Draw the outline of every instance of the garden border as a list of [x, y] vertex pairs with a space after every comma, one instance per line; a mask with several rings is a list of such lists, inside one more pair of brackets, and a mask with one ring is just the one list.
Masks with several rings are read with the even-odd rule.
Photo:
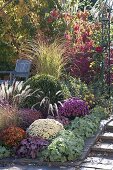
[[0, 159], [0, 166], [10, 165], [13, 164], [26, 165], [33, 164], [31, 165], [45, 166], [43, 165], [55, 167], [57, 166], [61, 166], [70, 167], [68, 166], [75, 167], [79, 167], [80, 165], [88, 155], [91, 150], [91, 148], [95, 143], [98, 139], [99, 136], [106, 127], [108, 123], [111, 123], [109, 122], [113, 121], [113, 116], [112, 116], [106, 120], [105, 121], [104, 125], [102, 126], [100, 126], [100, 127], [95, 135], [92, 136], [94, 137], [91, 137], [87, 139], [86, 139], [84, 148], [83, 152], [81, 156], [78, 160], [74, 161], [70, 161], [62, 163], [63, 162], [48, 162], [40, 161], [36, 159], [31, 159], [23, 158], [19, 159], [15, 158], [16, 159], [12, 158], [8, 158]]

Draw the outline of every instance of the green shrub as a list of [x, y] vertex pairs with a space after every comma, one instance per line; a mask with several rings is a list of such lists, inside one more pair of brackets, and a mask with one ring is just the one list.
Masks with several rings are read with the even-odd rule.
[[[62, 91], [61, 85], [59, 81], [55, 78], [53, 76], [47, 75], [38, 75], [34, 76], [29, 79], [28, 80], [26, 83], [27, 85], [31, 85], [30, 86], [33, 91], [40, 89], [39, 90], [43, 92], [43, 94], [41, 93], [40, 95], [42, 95], [38, 98], [36, 98], [37, 93], [39, 95], [39, 91], [32, 96], [32, 98], [30, 95], [30, 98], [26, 100], [26, 103], [27, 107], [31, 107], [46, 96], [48, 96], [50, 99], [52, 104], [57, 103], [57, 101], [60, 101], [64, 99], [64, 96], [63, 95], [59, 95], [61, 96], [57, 98], [55, 96], [57, 95], [55, 95], [58, 91]], [[25, 107], [25, 102], [24, 105]]]
[[15, 66], [14, 60], [16, 59], [15, 55], [16, 57], [16, 52], [13, 46], [9, 45], [11, 44], [4, 41], [1, 41], [0, 39], [0, 70], [3, 70], [1, 71], [6, 70], [4, 71], [9, 70], [13, 70]]
[[59, 161], [64, 162], [74, 160], [79, 156], [80, 156], [81, 152], [83, 149], [84, 143], [83, 139], [79, 136], [75, 136], [73, 132], [66, 130], [62, 130], [64, 131], [61, 131], [58, 137], [54, 139], [53, 139], [52, 143], [48, 146], [48, 148], [41, 153], [43, 158], [44, 159], [48, 161]]
[[85, 118], [77, 118], [79, 117], [75, 118], [75, 119], [72, 123], [70, 129], [71, 130], [72, 130], [74, 134], [78, 134], [84, 139], [85, 139], [93, 135], [97, 129], [99, 125], [99, 118], [93, 117], [93, 118], [97, 120], [94, 122], [92, 121], [94, 120], [89, 119], [87, 115]]
[[66, 76], [63, 80], [63, 84], [65, 84], [69, 90], [71, 95], [71, 96], [75, 97], [74, 96], [82, 98], [86, 95], [85, 94], [89, 93], [88, 87], [85, 83], [80, 80], [81, 79], [74, 78], [71, 76]]
[[83, 82], [78, 78], [74, 78], [71, 76], [66, 75], [62, 82], [62, 86], [64, 91], [65, 97], [66, 99], [72, 97], [78, 97], [86, 101], [89, 106], [90, 109], [94, 107], [96, 103], [95, 102], [95, 98], [94, 94], [93, 94], [91, 89], [89, 89], [89, 87]]
[[63, 82], [61, 82], [62, 91], [64, 95], [64, 99], [67, 99], [71, 97], [71, 93], [67, 85]]
[[[106, 108], [102, 107], [97, 105], [96, 107], [91, 110], [92, 115], [96, 116], [94, 117], [99, 117], [100, 120], [105, 119], [107, 117], [108, 117], [109, 114]], [[107, 106], [106, 105], [106, 107], [107, 107]], [[90, 116], [90, 115], [89, 114], [89, 116]]]
[[5, 147], [4, 146], [0, 146], [0, 159], [5, 158], [10, 156], [10, 150], [9, 150]]

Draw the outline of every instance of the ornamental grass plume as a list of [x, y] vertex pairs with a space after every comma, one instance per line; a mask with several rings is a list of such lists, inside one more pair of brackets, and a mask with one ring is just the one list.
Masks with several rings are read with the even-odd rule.
[[49, 43], [44, 41], [45, 40], [40, 40], [36, 41], [34, 40], [33, 42], [29, 41], [25, 43], [24, 44], [21, 48], [22, 54], [22, 55], [29, 56], [29, 58], [33, 61], [33, 65], [35, 69], [35, 73], [42, 74], [51, 75], [57, 78], [59, 78], [61, 76], [62, 72], [63, 69], [66, 61], [64, 63], [63, 53], [64, 55], [65, 49], [63, 43], [60, 42], [62, 41], [56, 40], [50, 44]]
[[72, 98], [70, 98], [64, 101], [63, 106], [60, 106], [59, 109], [59, 114], [66, 117], [70, 118], [81, 117], [79, 116], [84, 116], [89, 113], [89, 109], [88, 106], [85, 101], [82, 100], [78, 98], [74, 97]]
[[0, 87], [0, 102], [5, 101], [6, 101], [11, 105], [15, 107], [19, 107], [21, 104], [21, 103], [25, 101], [25, 99], [33, 94], [32, 92], [32, 88], [31, 90], [30, 85], [27, 85], [25, 86], [23, 81], [18, 81], [14, 80], [12, 85], [9, 85], [7, 80], [6, 82], [1, 84]]

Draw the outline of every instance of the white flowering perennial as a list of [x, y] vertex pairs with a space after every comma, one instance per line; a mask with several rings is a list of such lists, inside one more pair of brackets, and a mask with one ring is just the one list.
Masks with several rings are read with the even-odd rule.
[[31, 136], [37, 136], [41, 137], [45, 139], [49, 139], [51, 137], [56, 136], [56, 135], [59, 131], [64, 130], [63, 125], [57, 121], [53, 119], [39, 119], [35, 121], [34, 121], [29, 127], [27, 131], [27, 133]]

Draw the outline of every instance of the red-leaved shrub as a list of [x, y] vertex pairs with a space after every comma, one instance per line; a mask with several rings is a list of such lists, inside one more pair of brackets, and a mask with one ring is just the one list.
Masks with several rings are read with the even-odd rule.
[[20, 126], [25, 129], [29, 127], [35, 120], [43, 118], [42, 117], [42, 116], [41, 112], [34, 109], [29, 109], [25, 108], [27, 109], [20, 109], [18, 113], [20, 120]]

